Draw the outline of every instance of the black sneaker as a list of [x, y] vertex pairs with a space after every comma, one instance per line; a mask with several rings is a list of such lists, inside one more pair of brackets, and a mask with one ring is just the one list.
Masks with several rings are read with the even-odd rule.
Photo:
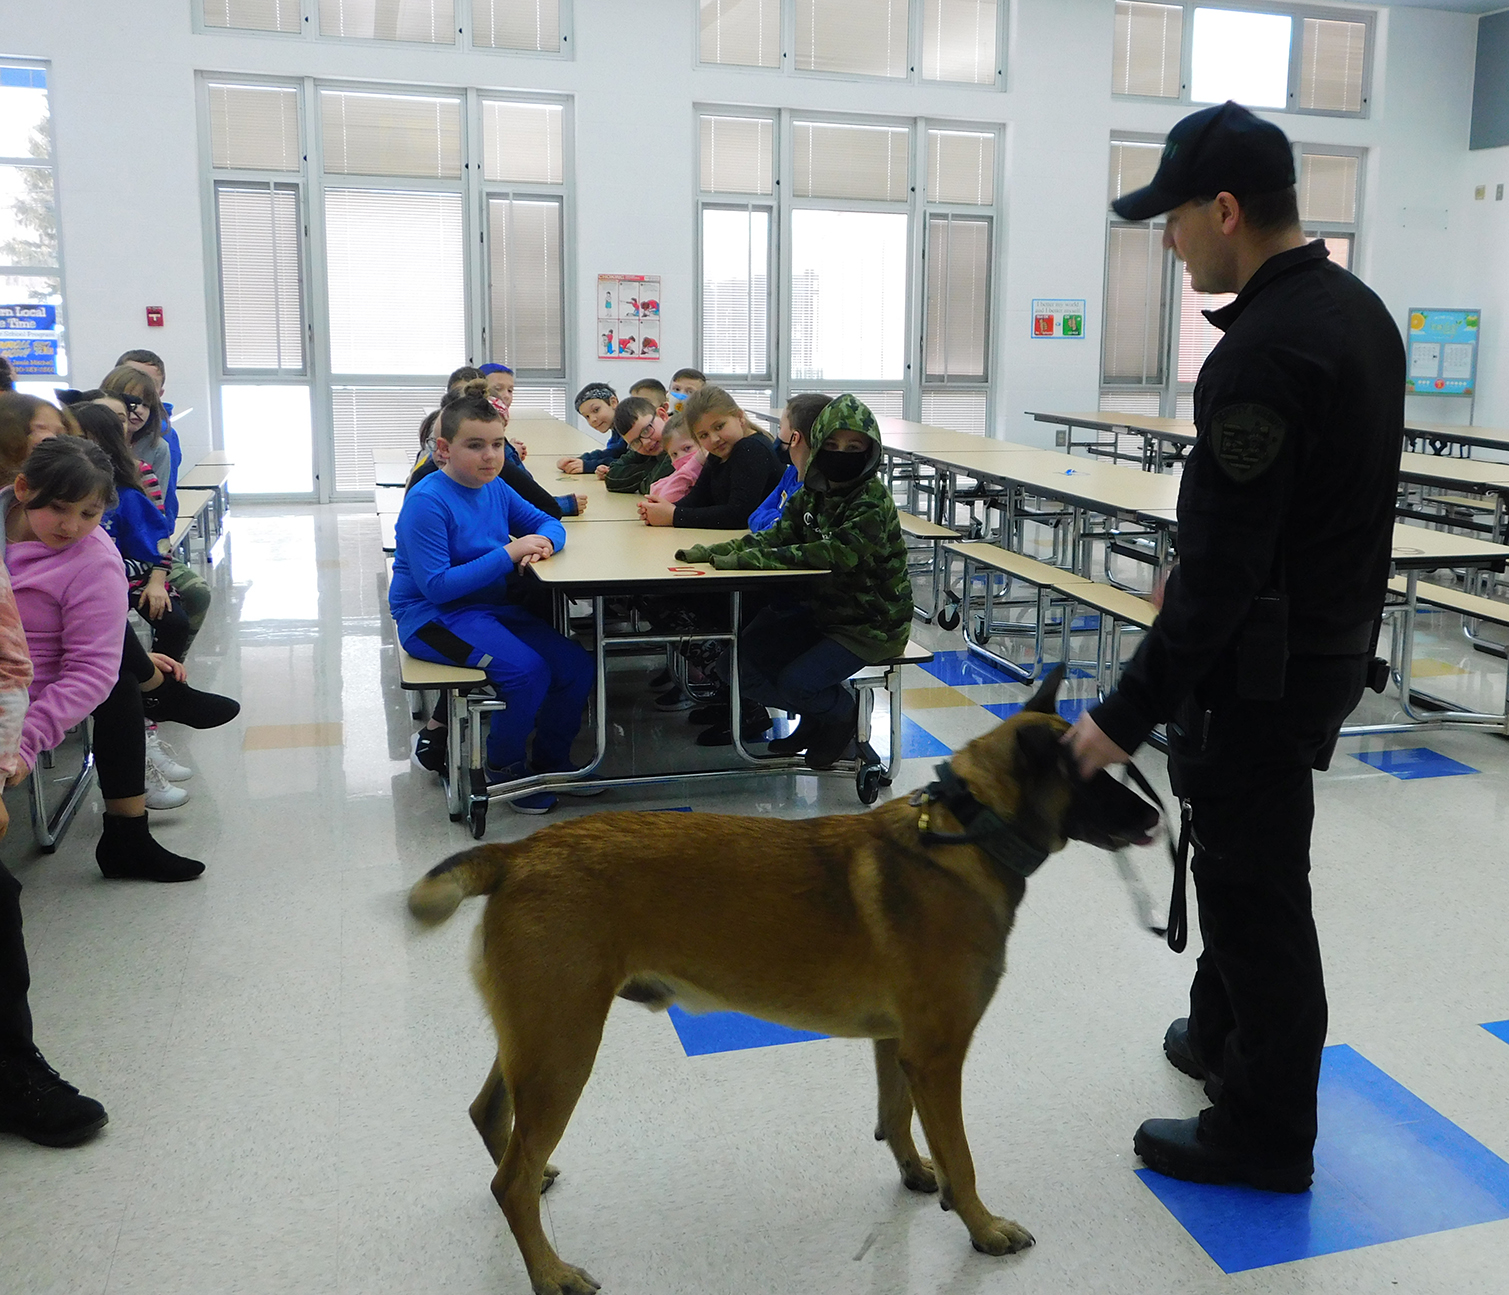
[[674, 686], [669, 690], [655, 698], [654, 705], [657, 710], [670, 712], [689, 709], [696, 705], [696, 699], [690, 696], [679, 686]]
[[796, 728], [786, 737], [773, 740], [767, 745], [766, 754], [773, 756], [792, 756], [805, 752], [813, 739], [818, 726], [816, 722], [803, 717]]
[[196, 729], [209, 729], [227, 724], [239, 714], [241, 703], [231, 698], [198, 690], [166, 675], [157, 688], [142, 693], [143, 710], [147, 720], [156, 723], [168, 721], [180, 723]]
[[[747, 702], [742, 711], [740, 736], [743, 743], [761, 742], [770, 730], [772, 725], [767, 709]], [[696, 739], [696, 745], [703, 747], [712, 747], [732, 745], [731, 712], [727, 712], [721, 722], [700, 733]]]
[[34, 1046], [27, 1054], [0, 1056], [0, 1131], [17, 1134], [41, 1145], [55, 1147], [74, 1147], [95, 1135], [108, 1121], [108, 1116], [100, 1103], [81, 1094], [57, 1074]]
[[856, 742], [856, 712], [851, 711], [846, 718], [833, 720], [823, 719], [814, 721], [815, 727], [809, 734], [805, 750], [805, 762], [810, 769], [821, 770], [830, 768], [838, 761], [849, 756]]
[[649, 681], [650, 691], [659, 692], [668, 688], [675, 683], [674, 677], [669, 670], [662, 670]]
[[687, 717], [689, 723], [697, 727], [716, 726], [728, 727], [731, 715], [731, 707], [727, 700], [698, 706], [689, 711]]
[[443, 728], [424, 728], [414, 734], [411, 750], [413, 759], [421, 768], [443, 777], [448, 772], [448, 746], [447, 729]]

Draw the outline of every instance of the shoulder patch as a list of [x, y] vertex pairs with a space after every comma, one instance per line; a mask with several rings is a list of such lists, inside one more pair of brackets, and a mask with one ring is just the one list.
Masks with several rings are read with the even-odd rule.
[[1251, 481], [1268, 469], [1280, 455], [1288, 429], [1285, 420], [1271, 408], [1257, 403], [1238, 403], [1226, 407], [1214, 413], [1210, 425], [1211, 449], [1218, 465], [1230, 479], [1239, 484]]

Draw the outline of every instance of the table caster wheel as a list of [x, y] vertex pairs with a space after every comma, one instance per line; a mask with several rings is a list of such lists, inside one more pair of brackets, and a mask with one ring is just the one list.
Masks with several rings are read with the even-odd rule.
[[881, 778], [881, 770], [874, 767], [865, 767], [859, 771], [856, 780], [858, 796], [862, 803], [866, 805], [872, 805], [877, 801], [882, 783]]

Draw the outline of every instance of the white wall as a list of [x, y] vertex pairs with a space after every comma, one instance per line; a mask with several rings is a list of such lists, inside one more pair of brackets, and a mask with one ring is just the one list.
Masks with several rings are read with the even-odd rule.
[[[76, 381], [94, 381], [126, 346], [149, 345], [166, 355], [171, 397], [200, 411], [180, 428], [192, 459], [208, 444], [211, 364], [205, 340], [206, 293], [194, 73], [203, 70], [567, 92], [576, 95], [575, 381], [670, 371], [693, 358], [695, 102], [997, 121], [1006, 124], [1006, 207], [999, 270], [994, 364], [998, 432], [1024, 439], [1048, 435], [1021, 414], [1027, 408], [1093, 408], [1097, 401], [1108, 143], [1112, 129], [1164, 132], [1185, 112], [1178, 106], [1114, 101], [1109, 95], [1113, 0], [1016, 0], [1009, 15], [1008, 92], [937, 86], [907, 87], [695, 66], [696, 0], [575, 0], [574, 58], [564, 60], [191, 31], [188, 0], [71, 0], [68, 4], [1, 0], [0, 54], [50, 59], [64, 268]], [[1502, 205], [1474, 206], [1463, 184], [1476, 21], [1471, 15], [1397, 8], [1379, 13], [1372, 113], [1367, 120], [1272, 115], [1297, 140], [1368, 147], [1359, 267], [1400, 319], [1407, 307], [1466, 293], [1509, 306]], [[661, 274], [666, 308], [661, 363], [608, 366], [593, 359], [593, 296], [598, 272]], [[1033, 341], [1027, 320], [1032, 297], [1084, 297], [1090, 305], [1084, 341]], [[1479, 420], [1489, 408], [1509, 424], [1509, 369], [1501, 354], [1485, 362]], [[1445, 231], [1404, 228], [1404, 209], [1448, 209]], [[162, 305], [168, 326], [147, 332], [143, 310]]]
[[[1467, 153], [1454, 205], [1460, 212], [1456, 304], [1480, 307], [1484, 313], [1479, 354], [1478, 393], [1474, 422], [1485, 427], [1509, 428], [1509, 147]], [[1472, 196], [1477, 186], [1485, 186], [1485, 198], [1480, 202]], [[1506, 196], [1500, 201], [1495, 195], [1502, 184]]]

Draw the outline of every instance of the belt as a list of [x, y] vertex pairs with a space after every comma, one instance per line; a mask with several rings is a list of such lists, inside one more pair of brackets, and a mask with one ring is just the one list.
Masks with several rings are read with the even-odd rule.
[[1371, 620], [1345, 629], [1331, 629], [1314, 626], [1290, 625], [1287, 636], [1290, 656], [1359, 656], [1368, 654], [1373, 650], [1375, 622]]

